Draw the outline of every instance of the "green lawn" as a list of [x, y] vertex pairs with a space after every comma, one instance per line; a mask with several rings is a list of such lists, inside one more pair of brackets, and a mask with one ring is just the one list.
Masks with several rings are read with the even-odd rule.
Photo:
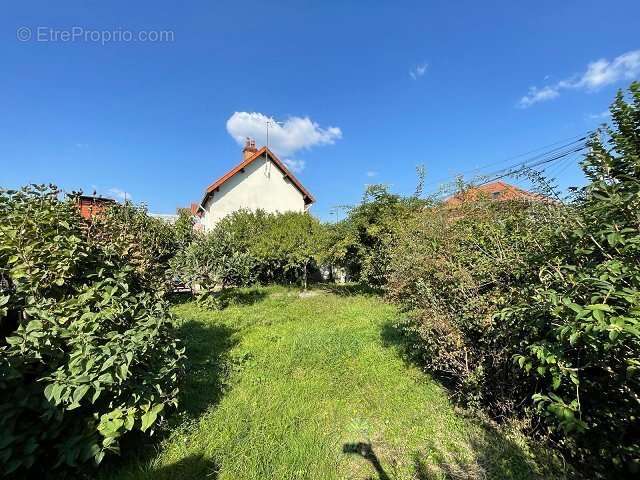
[[375, 296], [352, 295], [348, 287], [331, 292], [318, 290], [301, 297], [296, 290], [273, 287], [242, 290], [234, 295], [231, 305], [223, 311], [207, 311], [192, 303], [175, 306], [189, 355], [188, 384], [183, 390], [181, 417], [171, 432], [151, 452], [141, 453], [137, 459], [107, 466], [106, 480], [251, 479], [382, 479], [481, 478], [548, 478], [550, 474], [539, 469], [549, 459], [537, 460], [518, 435], [508, 436], [489, 428], [454, 407], [438, 384], [402, 359], [399, 338], [393, 327], [396, 310]]

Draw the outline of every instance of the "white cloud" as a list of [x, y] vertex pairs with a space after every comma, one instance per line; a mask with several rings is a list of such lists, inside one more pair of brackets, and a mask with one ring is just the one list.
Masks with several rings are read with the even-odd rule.
[[366, 176], [370, 178], [374, 177], [378, 175], [378, 172], [376, 171], [370, 170], [366, 172]]
[[528, 94], [521, 98], [519, 102], [519, 107], [526, 108], [536, 103], [543, 101], [550, 100], [559, 96], [558, 88], [554, 87], [544, 87], [540, 89], [534, 86], [535, 87], [530, 87]]
[[269, 148], [282, 157], [284, 162], [294, 171], [301, 171], [304, 167], [304, 160], [294, 159], [290, 157], [298, 152], [318, 146], [333, 144], [343, 136], [339, 127], [332, 127], [322, 128], [308, 117], [289, 117], [285, 122], [277, 122], [274, 118], [258, 112], [236, 112], [227, 120], [226, 127], [228, 132], [238, 144], [243, 145], [247, 136], [256, 140], [257, 145], [266, 145], [267, 122], [269, 122]]
[[610, 61], [606, 59], [601, 59], [590, 63], [583, 74], [559, 81], [555, 84], [540, 88], [536, 87], [530, 87], [529, 92], [518, 101], [518, 107], [527, 108], [537, 103], [557, 98], [562, 90], [571, 89], [582, 89], [588, 91], [594, 91], [604, 86], [624, 80], [631, 80], [640, 76], [640, 50], [635, 50], [623, 54]]
[[415, 80], [416, 80], [420, 77], [422, 77], [426, 72], [428, 67], [428, 63], [425, 63], [417, 65], [409, 71], [409, 76]]
[[640, 75], [640, 50], [635, 50], [624, 54], [617, 57], [610, 62], [605, 59], [601, 59], [595, 62], [590, 63], [587, 70], [579, 81], [575, 86], [582, 87], [592, 90], [623, 80], [631, 80]]
[[288, 158], [284, 158], [283, 161], [288, 168], [293, 172], [295, 173], [299, 172], [303, 170], [305, 166], [305, 161], [303, 160], [299, 160]]
[[277, 153], [284, 156], [291, 155], [298, 151], [321, 145], [333, 144], [343, 136], [341, 130], [337, 127], [322, 128], [308, 117], [290, 117], [284, 122], [277, 123], [273, 118], [257, 112], [235, 112], [227, 121], [227, 131], [240, 145], [244, 144], [245, 137], [255, 138], [258, 144], [266, 144], [266, 125], [269, 121], [269, 146]]
[[607, 119], [610, 117], [610, 113], [609, 109], [599, 113], [592, 114], [594, 113], [587, 115], [588, 120], [589, 119], [596, 120], [602, 120]]
[[76, 148], [81, 149], [85, 149], [89, 147], [90, 146], [86, 143], [77, 143], [75, 144]]
[[130, 193], [116, 187], [114, 187], [109, 189], [108, 188], [107, 193], [111, 196], [112, 196], [121, 201], [127, 200], [131, 201], [132, 197]]

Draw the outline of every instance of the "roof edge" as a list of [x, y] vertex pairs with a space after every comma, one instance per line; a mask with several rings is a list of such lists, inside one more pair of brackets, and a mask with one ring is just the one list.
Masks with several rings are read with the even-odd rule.
[[295, 176], [277, 156], [267, 147], [263, 145], [260, 149], [237, 165], [207, 187], [203, 198], [200, 205], [203, 207], [206, 202], [213, 193], [221, 186], [238, 173], [264, 154], [271, 159], [274, 163], [281, 171], [303, 195], [305, 201], [305, 205], [309, 205], [315, 203], [315, 199], [311, 193], [307, 190]]

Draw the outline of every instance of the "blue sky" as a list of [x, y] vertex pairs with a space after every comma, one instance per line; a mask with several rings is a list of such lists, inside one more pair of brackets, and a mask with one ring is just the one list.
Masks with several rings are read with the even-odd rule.
[[[615, 92], [640, 76], [639, 1], [596, 1], [480, 2], [474, 1], [390, 2], [240, 2], [96, 1], [34, 2], [5, 2], [0, 20], [0, 111], [0, 187], [14, 187], [28, 183], [53, 182], [66, 189], [84, 189], [115, 196], [127, 191], [134, 201], [147, 203], [152, 212], [169, 213], [200, 198], [205, 187], [240, 161], [240, 147], [234, 138], [256, 130], [265, 117], [284, 123], [273, 127], [273, 148], [295, 168], [301, 181], [318, 199], [312, 211], [327, 220], [332, 206], [358, 202], [367, 183], [388, 183], [395, 192], [410, 193], [415, 189], [417, 164], [426, 166], [428, 188], [435, 181], [563, 139], [579, 135], [599, 124]], [[569, 166], [563, 171], [563, 185], [580, 182], [577, 168]], [[160, 36], [156, 41], [142, 41], [138, 35]]]

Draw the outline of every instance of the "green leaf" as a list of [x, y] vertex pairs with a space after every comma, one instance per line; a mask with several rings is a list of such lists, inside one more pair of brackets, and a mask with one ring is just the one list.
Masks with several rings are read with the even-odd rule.
[[164, 408], [164, 404], [157, 404], [145, 413], [142, 417], [142, 423], [141, 430], [144, 432], [156, 421], [158, 413]]
[[586, 306], [586, 308], [590, 310], [598, 311], [613, 312], [613, 310], [611, 306], [607, 304], [591, 304]]
[[602, 322], [604, 322], [605, 318], [604, 314], [602, 310], [593, 310], [592, 313], [593, 318], [597, 321]]
[[44, 395], [47, 400], [47, 401], [51, 401], [53, 398], [53, 392], [55, 384], [51, 383], [46, 386], [44, 390]]
[[75, 403], [79, 403], [88, 391], [90, 389], [90, 385], [85, 384], [75, 389], [73, 396], [73, 402]]
[[142, 421], [141, 429], [143, 432], [147, 430], [155, 421], [157, 417], [157, 414], [152, 410], [150, 410], [143, 415], [141, 419]]
[[571, 334], [569, 338], [570, 345], [575, 345], [580, 336], [580, 332], [576, 332], [572, 334]]

